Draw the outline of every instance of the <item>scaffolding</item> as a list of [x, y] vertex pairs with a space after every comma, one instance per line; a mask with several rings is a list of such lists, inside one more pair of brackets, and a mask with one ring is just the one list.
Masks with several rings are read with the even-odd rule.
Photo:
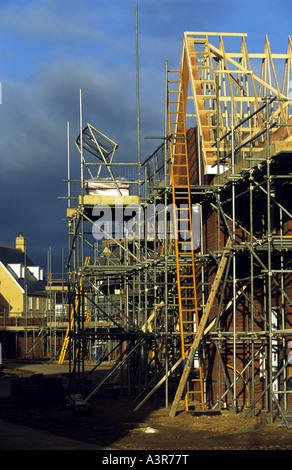
[[[193, 180], [193, 197], [200, 202], [202, 213], [202, 233], [200, 253], [196, 261], [202, 260], [198, 276], [202, 280], [198, 294], [204, 312], [206, 301], [211, 292], [217, 267], [226, 251], [228, 237], [232, 243], [226, 268], [209, 323], [204, 332], [202, 343], [205, 353], [207, 402], [213, 407], [232, 406], [236, 413], [241, 406], [249, 407], [247, 413], [259, 406], [269, 411], [273, 421], [275, 410], [281, 414], [289, 408], [289, 362], [287, 358], [287, 342], [291, 333], [291, 285], [290, 276], [291, 252], [291, 206], [288, 195], [290, 189], [291, 125], [289, 90], [291, 71], [291, 40], [289, 36], [287, 54], [272, 54], [267, 36], [263, 53], [248, 53], [245, 34], [185, 33], [179, 74], [184, 87], [189, 90], [189, 99], [194, 105], [194, 112], [185, 116], [196, 121], [195, 130], [189, 131], [190, 163], [194, 167]], [[179, 388], [171, 412], [174, 417], [180, 392]], [[280, 62], [282, 62], [282, 84], [279, 79]], [[226, 50], [237, 41], [238, 49]]]
[[[292, 52], [290, 36], [286, 54], [272, 54], [267, 36], [263, 53], [249, 53], [245, 34], [186, 32], [183, 37], [182, 57], [179, 70], [169, 71], [166, 62], [165, 97], [165, 127], [161, 145], [142, 163], [115, 163], [113, 157], [118, 147], [112, 140], [89, 124], [81, 131], [76, 142], [81, 155], [81, 176], [77, 197], [68, 190], [68, 293], [73, 314], [68, 350], [73, 388], [88, 400], [106, 385], [119, 386], [121, 392], [135, 397], [137, 410], [155, 393], [164, 389], [165, 407], [172, 401], [170, 415], [175, 416], [183, 394], [191, 392], [191, 399], [185, 403], [185, 410], [219, 410], [229, 406], [236, 412], [243, 408], [247, 414], [260, 408], [268, 411], [272, 422], [278, 412], [287, 424], [291, 388], [289, 354], [292, 312], [291, 253], [292, 246], [291, 169], [292, 147], [289, 89]], [[98, 352], [95, 367], [108, 359], [114, 362], [109, 373], [95, 389], [87, 389], [84, 363], [94, 350]], [[182, 240], [177, 233], [180, 205], [187, 206], [188, 224], [184, 226]], [[191, 255], [194, 261], [190, 270], [187, 235], [191, 231], [193, 236]], [[202, 390], [203, 400], [195, 398], [198, 387]], [[193, 284], [184, 284], [184, 293], [179, 287], [191, 277]], [[198, 367], [203, 380], [195, 383]], [[187, 183], [185, 169], [184, 154], [188, 164]], [[178, 257], [178, 243], [185, 247]], [[188, 294], [195, 286], [195, 297]], [[89, 180], [83, 175], [88, 170]], [[91, 262], [85, 265], [87, 255]]]
[[[163, 139], [163, 143], [140, 165], [136, 163], [117, 163], [106, 160], [99, 150], [110, 139], [88, 123], [76, 140], [81, 157], [84, 174], [88, 171], [90, 179], [81, 181], [81, 194], [74, 196], [70, 185], [67, 213], [69, 246], [68, 269], [68, 290], [72, 315], [65, 348], [62, 352], [62, 362], [67, 352], [70, 362], [73, 391], [84, 392], [88, 399], [98, 392], [105, 383], [119, 383], [119, 388], [142, 399], [146, 393], [162, 379], [167, 385], [169, 369], [175, 370], [181, 362], [178, 358], [179, 328], [177, 315], [169, 315], [169, 311], [175, 312], [177, 302], [174, 290], [176, 274], [174, 253], [169, 234], [165, 236], [164, 230], [170, 230], [170, 217], [163, 209], [171, 199], [171, 189], [169, 185], [169, 167], [168, 138]], [[93, 356], [93, 351], [97, 354], [92, 371], [103, 361], [111, 361], [113, 365], [108, 375], [94, 390], [83, 390], [91, 372], [84, 373], [84, 361]], [[85, 266], [84, 260], [89, 254], [92, 261]], [[90, 138], [90, 151], [88, 142], [89, 129], [94, 138]], [[164, 399], [168, 400], [168, 385]], [[83, 151], [87, 151], [85, 158]]]

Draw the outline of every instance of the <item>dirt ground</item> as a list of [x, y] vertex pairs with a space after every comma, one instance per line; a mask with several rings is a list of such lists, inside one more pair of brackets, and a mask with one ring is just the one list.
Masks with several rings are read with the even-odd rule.
[[[13, 406], [9, 397], [0, 397], [0, 420], [7, 422], [27, 426], [58, 436], [74, 439], [90, 444], [98, 445], [115, 450], [238, 450], [292, 450], [292, 431], [279, 426], [280, 419], [269, 425], [269, 416], [262, 412], [253, 417], [250, 413], [245, 419], [243, 412], [236, 414], [231, 410], [222, 411], [220, 415], [210, 416], [206, 415], [194, 416], [181, 410], [174, 419], [169, 417], [169, 410], [155, 402], [148, 402], [136, 412], [133, 411], [136, 405], [132, 398], [125, 398], [113, 395], [110, 399], [103, 396], [93, 398], [90, 402], [89, 410], [76, 412], [75, 408], [63, 405], [54, 409], [32, 410], [17, 409]], [[29, 376], [33, 373], [28, 370], [8, 369], [2, 369], [0, 380], [0, 385], [17, 376]]]

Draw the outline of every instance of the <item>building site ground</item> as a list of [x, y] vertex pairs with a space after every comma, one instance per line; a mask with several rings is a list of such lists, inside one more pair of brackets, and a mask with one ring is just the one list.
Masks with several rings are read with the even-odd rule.
[[[169, 408], [166, 408], [161, 394], [148, 400], [140, 409], [134, 412], [137, 403], [132, 397], [122, 396], [120, 390], [110, 394], [100, 393], [89, 401], [88, 409], [77, 412], [75, 408], [66, 405], [49, 409], [32, 410], [15, 408], [11, 402], [10, 391], [11, 380], [16, 377], [29, 377], [36, 373], [50, 376], [66, 374], [67, 365], [40, 363], [9, 363], [2, 366], [0, 381], [0, 449], [5, 450], [56, 450], [60, 449], [87, 450], [107, 449], [112, 451], [165, 450], [169, 451], [192, 450], [242, 450], [247, 451], [270, 450], [292, 450], [291, 430], [279, 425], [282, 419], [276, 418], [274, 423], [269, 423], [269, 415], [262, 410], [253, 416], [251, 412], [245, 417], [245, 410], [235, 413], [231, 410], [223, 410], [220, 414], [195, 416], [185, 412], [183, 404], [175, 418], [169, 417]], [[96, 373], [95, 380], [99, 380], [108, 368], [104, 367]]]

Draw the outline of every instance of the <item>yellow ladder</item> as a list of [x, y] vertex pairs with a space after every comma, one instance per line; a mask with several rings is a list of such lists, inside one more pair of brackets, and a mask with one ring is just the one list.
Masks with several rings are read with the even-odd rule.
[[[70, 317], [66, 332], [66, 333], [58, 361], [58, 364], [63, 364], [68, 349], [70, 337], [70, 334], [73, 328], [74, 320], [74, 311], [78, 311], [77, 310], [79, 303], [79, 297], [80, 296], [76, 295], [75, 300], [75, 309], [72, 305], [71, 308]], [[88, 266], [90, 259], [90, 257], [86, 257], [84, 264], [84, 267]], [[81, 292], [82, 286], [82, 281], [83, 277], [81, 277], [79, 281], [79, 292]]]
[[[192, 227], [192, 210], [190, 188], [189, 169], [185, 117], [186, 98], [181, 77], [177, 80], [168, 80], [168, 127], [170, 138], [171, 175], [172, 193], [174, 212], [174, 227], [177, 281], [182, 363], [184, 365], [191, 345], [198, 328], [198, 317], [194, 251]], [[184, 397], [185, 403], [185, 411], [189, 411], [189, 406], [205, 409], [204, 400], [203, 373], [198, 354], [194, 359], [194, 367], [186, 386]], [[175, 90], [169, 89], [175, 87]]]

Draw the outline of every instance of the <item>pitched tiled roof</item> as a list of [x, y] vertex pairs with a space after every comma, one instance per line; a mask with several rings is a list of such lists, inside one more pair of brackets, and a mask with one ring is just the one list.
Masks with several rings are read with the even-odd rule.
[[[0, 245], [0, 261], [7, 266], [7, 264], [24, 264], [25, 260], [23, 251], [19, 249]], [[28, 256], [26, 256], [26, 265], [34, 266], [34, 264]]]
[[26, 283], [27, 291], [28, 293], [43, 292], [45, 291], [46, 281], [37, 280], [28, 268], [25, 269], [25, 277], [18, 277], [14, 271], [8, 264], [19, 264], [29, 266], [35, 266], [31, 259], [26, 255], [26, 260], [24, 254], [22, 250], [15, 248], [3, 246], [0, 246], [0, 260], [4, 265], [5, 267], [14, 278], [20, 286], [24, 289]]

